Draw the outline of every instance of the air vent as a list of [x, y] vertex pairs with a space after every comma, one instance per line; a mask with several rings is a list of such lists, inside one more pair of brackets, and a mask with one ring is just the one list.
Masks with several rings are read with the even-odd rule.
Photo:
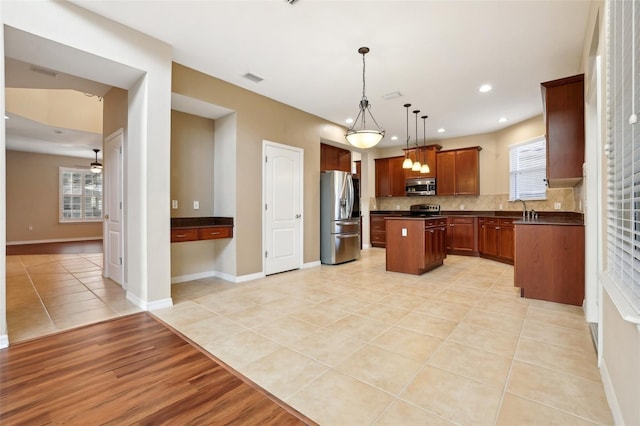
[[284, 0], [291, 5], [292, 5], [298, 1], [299, 0]]
[[383, 95], [382, 98], [385, 100], [389, 100], [398, 98], [403, 96], [401, 92], [397, 91]]
[[55, 78], [58, 74], [57, 72], [52, 70], [40, 67], [35, 66], [31, 66], [30, 69], [33, 72]]
[[262, 81], [264, 79], [252, 73], [246, 73], [243, 77], [254, 82], [258, 83]]

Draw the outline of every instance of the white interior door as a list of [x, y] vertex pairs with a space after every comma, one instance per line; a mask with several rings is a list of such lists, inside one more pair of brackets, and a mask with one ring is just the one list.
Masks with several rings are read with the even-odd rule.
[[263, 178], [264, 186], [264, 200], [265, 258], [264, 270], [267, 275], [294, 269], [301, 268], [303, 239], [302, 234], [302, 202], [303, 150], [297, 148], [265, 141], [263, 147], [265, 158]]
[[123, 157], [122, 153], [123, 139], [123, 130], [119, 130], [105, 139], [103, 179], [105, 195], [104, 210], [104, 231], [103, 235], [104, 257], [104, 276], [123, 286], [123, 239], [122, 235], [123, 225], [123, 208], [122, 204], [123, 194]]

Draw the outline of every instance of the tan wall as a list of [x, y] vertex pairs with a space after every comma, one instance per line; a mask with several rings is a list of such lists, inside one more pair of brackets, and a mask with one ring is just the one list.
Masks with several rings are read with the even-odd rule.
[[[128, 117], [128, 92], [129, 91], [117, 88], [113, 88], [108, 91], [103, 100], [103, 128], [99, 131], [103, 134], [103, 138], [105, 138], [121, 128], [126, 130]], [[126, 138], [126, 131], [125, 133], [125, 140]]]
[[235, 171], [237, 192], [235, 225], [236, 255], [239, 259], [235, 274], [239, 276], [261, 272], [263, 259], [262, 252], [262, 149], [263, 139], [304, 149], [304, 262], [314, 262], [319, 260], [319, 195], [320, 139], [343, 142], [344, 128], [299, 110], [201, 73], [178, 64], [173, 64], [172, 92], [222, 106], [237, 113], [237, 164], [242, 164]]
[[[88, 159], [80, 158], [30, 153], [14, 151], [7, 151], [6, 169], [7, 187], [6, 199], [7, 207], [6, 215], [7, 242], [19, 242], [53, 240], [102, 238], [102, 222], [94, 223], [58, 223], [59, 193], [59, 166], [67, 167], [88, 166]], [[31, 224], [33, 231], [27, 230]]]
[[[214, 137], [215, 127], [214, 120], [204, 118], [172, 110], [171, 115], [171, 200], [178, 200], [178, 209], [171, 209], [171, 217], [191, 217], [214, 216], [213, 200], [214, 192]], [[199, 210], [193, 209], [193, 201], [199, 201]]]
[[58, 90], [11, 88], [6, 88], [6, 110], [29, 119], [55, 127], [71, 129], [94, 133], [101, 133], [103, 116], [102, 105], [96, 96], [90, 97], [74, 90]]

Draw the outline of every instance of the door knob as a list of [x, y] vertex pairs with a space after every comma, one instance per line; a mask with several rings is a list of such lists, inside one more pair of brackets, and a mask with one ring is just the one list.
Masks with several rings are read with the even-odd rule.
[[297, 218], [301, 218], [301, 214], [296, 214], [295, 218], [296, 217]]
[[105, 214], [104, 218], [107, 219], [109, 219], [109, 214]]

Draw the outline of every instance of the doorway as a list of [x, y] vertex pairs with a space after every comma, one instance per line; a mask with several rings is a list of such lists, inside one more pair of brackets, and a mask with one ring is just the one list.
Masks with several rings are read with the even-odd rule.
[[264, 264], [265, 275], [301, 268], [302, 264], [303, 240], [303, 164], [304, 150], [294, 147], [267, 141], [263, 141], [263, 151], [265, 160], [263, 168], [263, 189], [264, 211], [263, 220], [265, 257]]

